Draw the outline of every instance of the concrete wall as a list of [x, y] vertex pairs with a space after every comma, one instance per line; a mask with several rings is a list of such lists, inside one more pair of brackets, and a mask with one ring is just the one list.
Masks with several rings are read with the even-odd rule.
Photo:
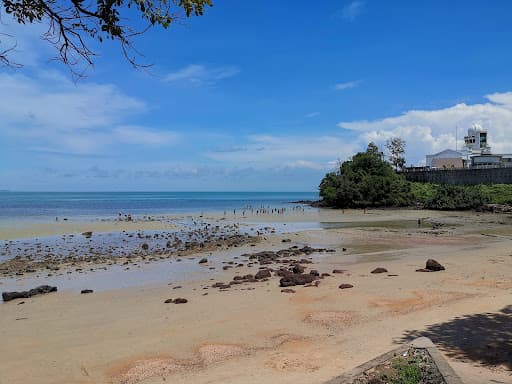
[[402, 173], [408, 181], [416, 182], [440, 184], [463, 185], [490, 184], [512, 184], [512, 167], [508, 168], [469, 169], [456, 169], [438, 170], [406, 171]]

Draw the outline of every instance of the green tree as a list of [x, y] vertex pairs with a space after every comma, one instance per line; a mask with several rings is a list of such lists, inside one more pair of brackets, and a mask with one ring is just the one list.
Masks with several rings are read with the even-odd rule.
[[402, 176], [396, 174], [388, 163], [382, 159], [382, 155], [375, 144], [370, 143], [366, 151], [358, 153], [349, 160], [342, 163], [338, 171], [329, 173], [323, 178], [319, 186], [320, 194], [325, 205], [342, 208], [355, 208], [389, 206], [403, 206], [412, 203], [412, 196], [409, 185]]
[[[187, 17], [203, 15], [205, 8], [213, 5], [211, 0], [46, 0], [0, 0], [0, 20], [3, 13], [12, 16], [14, 20], [20, 24], [41, 23], [48, 25], [47, 32], [40, 36], [55, 47], [58, 59], [70, 67], [74, 73], [80, 75], [73, 66], [77, 64], [93, 65], [95, 54], [89, 47], [92, 38], [102, 43], [105, 39], [118, 42], [124, 55], [130, 64], [136, 67], [148, 66], [139, 63], [138, 59], [142, 55], [134, 48], [133, 39], [156, 25], [167, 29], [173, 22]], [[11, 61], [9, 57], [15, 46], [0, 47], [0, 64], [15, 66], [20, 65]], [[0, 34], [0, 43], [2, 43], [1, 37], [7, 36]]]
[[398, 137], [394, 137], [386, 141], [386, 147], [390, 154], [389, 158], [391, 163], [394, 167], [396, 171], [403, 168], [405, 164], [405, 156], [404, 158], [406, 144], [405, 140]]

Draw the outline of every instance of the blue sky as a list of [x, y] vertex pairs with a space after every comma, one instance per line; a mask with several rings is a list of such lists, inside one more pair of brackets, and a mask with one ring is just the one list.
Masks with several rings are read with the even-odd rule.
[[135, 45], [153, 65], [149, 73], [132, 69], [115, 44], [92, 45], [99, 56], [86, 78], [75, 83], [65, 66], [48, 60], [55, 54], [38, 36], [45, 31], [43, 24], [20, 28], [3, 14], [0, 31], [15, 36], [18, 46], [13, 58], [25, 65], [22, 69], [0, 68], [0, 189], [86, 191], [92, 190], [315, 191], [323, 174], [357, 151], [363, 150], [371, 139], [381, 145], [393, 135], [407, 140], [407, 164], [422, 164], [425, 154], [455, 147], [455, 130], [458, 125], [460, 135], [475, 122], [487, 127], [494, 152], [512, 152], [512, 9], [510, 1], [431, 1], [427, 2], [362, 0], [352, 1], [214, 1], [214, 7], [207, 9], [204, 15], [173, 26], [168, 30], [154, 29], [137, 40]]

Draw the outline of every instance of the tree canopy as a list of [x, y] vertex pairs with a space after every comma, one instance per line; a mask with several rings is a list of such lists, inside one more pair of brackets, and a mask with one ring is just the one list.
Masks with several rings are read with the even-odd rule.
[[[93, 65], [95, 54], [90, 48], [90, 38], [99, 41], [112, 40], [118, 42], [125, 57], [135, 67], [146, 66], [138, 61], [140, 54], [133, 45], [134, 37], [142, 34], [152, 27], [157, 26], [167, 28], [174, 22], [185, 17], [198, 16], [203, 15], [205, 8], [213, 5], [211, 0], [52, 0], [0, 0], [0, 21], [3, 14], [12, 16], [17, 23], [25, 25], [31, 23], [43, 23], [49, 26], [47, 30], [41, 37], [54, 46], [57, 51], [57, 58], [70, 67], [75, 74], [80, 74], [73, 68], [77, 64]], [[15, 46], [4, 47], [0, 46], [0, 63], [16, 66], [23, 63], [13, 63], [9, 57]], [[2, 36], [0, 32], [0, 45], [2, 42]]]
[[404, 206], [412, 203], [410, 186], [403, 177], [395, 173], [389, 163], [382, 159], [382, 154], [374, 143], [370, 143], [366, 151], [358, 153], [349, 160], [342, 163], [338, 171], [327, 174], [322, 180], [319, 187], [321, 196], [325, 205], [341, 208], [356, 208], [390, 206]]

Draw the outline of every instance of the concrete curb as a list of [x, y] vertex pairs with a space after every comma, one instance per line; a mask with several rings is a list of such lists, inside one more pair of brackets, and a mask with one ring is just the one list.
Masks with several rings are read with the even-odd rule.
[[377, 366], [382, 364], [387, 361], [406, 352], [411, 347], [419, 349], [425, 349], [433, 360], [442, 376], [447, 384], [464, 384], [463, 382], [446, 360], [437, 349], [430, 339], [422, 337], [412, 341], [411, 343], [400, 347], [383, 354], [345, 373], [324, 383], [327, 384], [352, 384], [353, 381], [364, 372]]

